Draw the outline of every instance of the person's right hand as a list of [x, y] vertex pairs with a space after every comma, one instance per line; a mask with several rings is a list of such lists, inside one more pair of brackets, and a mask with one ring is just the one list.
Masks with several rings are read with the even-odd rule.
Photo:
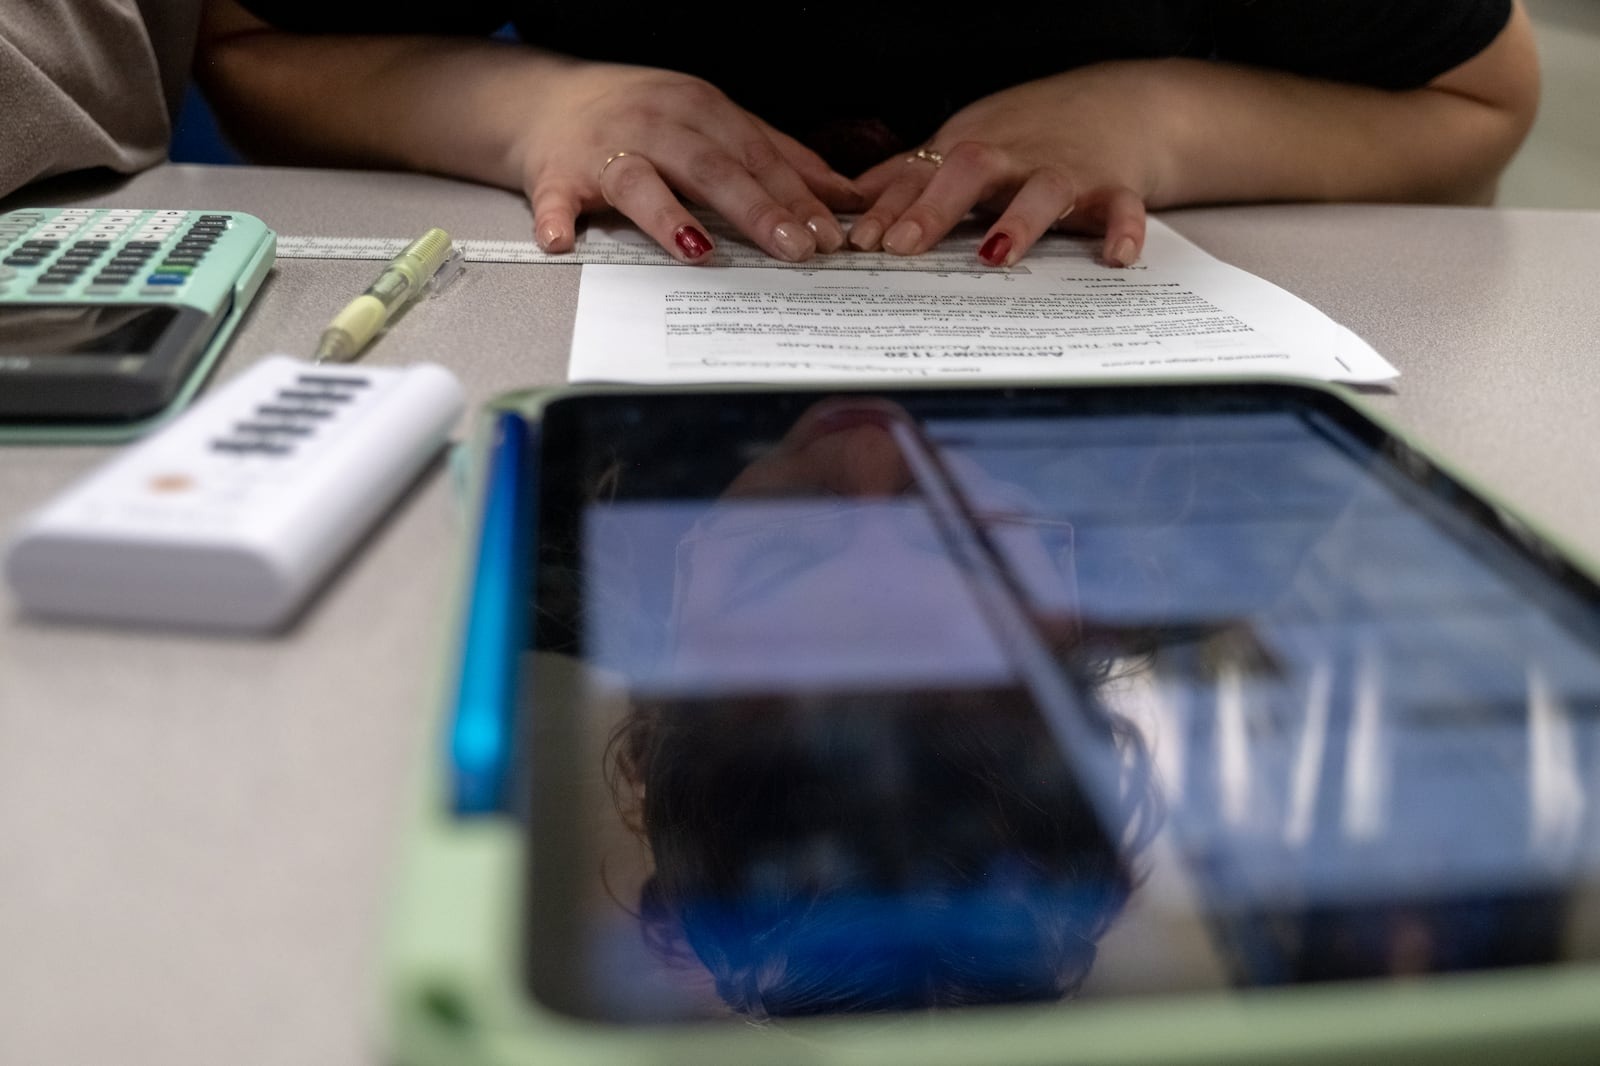
[[712, 259], [710, 239], [679, 198], [713, 209], [772, 257], [801, 262], [819, 251], [832, 252], [844, 244], [844, 234], [832, 210], [856, 210], [864, 203], [851, 181], [828, 167], [821, 157], [747, 112], [705, 81], [669, 70], [558, 60], [541, 81], [539, 97], [526, 103], [524, 134], [514, 148], [521, 163], [522, 184], [532, 206], [536, 240], [548, 252], [571, 250], [581, 215], [614, 207], [681, 262], [702, 263]]

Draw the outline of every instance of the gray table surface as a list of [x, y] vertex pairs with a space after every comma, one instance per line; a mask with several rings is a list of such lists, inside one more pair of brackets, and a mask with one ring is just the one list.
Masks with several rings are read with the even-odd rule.
[[[371, 537], [291, 631], [272, 639], [225, 639], [33, 622], [0, 590], [0, 1063], [307, 1064], [380, 1062], [376, 992], [382, 917], [407, 785], [431, 738], [428, 725], [456, 553], [467, 528], [450, 479], [435, 468]], [[1360, 333], [1404, 373], [1392, 388], [1366, 391], [1366, 399], [1442, 456], [1582, 552], [1600, 559], [1600, 459], [1592, 431], [1600, 411], [1600, 213], [1334, 205], [1205, 209], [1168, 213], [1167, 222], [1217, 256], [1293, 291]], [[515, 194], [416, 175], [167, 166], [115, 185], [55, 185], [31, 203], [248, 210], [281, 234], [406, 237], [438, 224], [459, 238], [528, 239], [529, 210]], [[455, 370], [475, 403], [504, 390], [563, 379], [579, 277], [578, 267], [471, 264], [453, 290], [412, 312], [365, 357], [373, 365], [435, 360]], [[306, 352], [331, 314], [372, 278], [371, 262], [280, 260], [217, 372], [222, 381], [270, 351]], [[0, 448], [0, 531], [108, 455], [102, 447]]]

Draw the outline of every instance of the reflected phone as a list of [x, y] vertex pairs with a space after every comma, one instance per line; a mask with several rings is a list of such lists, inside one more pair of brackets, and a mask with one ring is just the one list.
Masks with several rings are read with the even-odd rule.
[[275, 260], [275, 234], [257, 217], [232, 211], [71, 208], [24, 208], [0, 215], [0, 440], [117, 439], [136, 435], [181, 408], [200, 386]]

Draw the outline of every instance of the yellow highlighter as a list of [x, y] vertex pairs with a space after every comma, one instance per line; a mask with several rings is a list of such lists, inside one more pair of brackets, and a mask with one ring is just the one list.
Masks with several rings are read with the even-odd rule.
[[393, 259], [365, 292], [347, 305], [332, 321], [322, 333], [315, 357], [316, 362], [344, 362], [354, 358], [399, 309], [418, 294], [450, 256], [452, 249], [450, 236], [444, 229], [432, 228], [410, 244]]

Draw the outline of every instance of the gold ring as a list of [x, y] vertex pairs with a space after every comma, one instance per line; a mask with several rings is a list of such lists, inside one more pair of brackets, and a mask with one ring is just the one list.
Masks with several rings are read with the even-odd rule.
[[605, 203], [611, 206], [615, 207], [603, 187], [603, 176], [606, 170], [612, 163], [621, 158], [633, 154], [627, 151], [617, 151], [606, 158], [597, 172], [597, 186]]
[[905, 161], [909, 163], [920, 161], [925, 161], [933, 164], [936, 169], [942, 167], [944, 160], [943, 154], [928, 147], [921, 147]]
[[619, 159], [632, 154], [627, 151], [617, 151], [606, 158], [602, 165], [597, 172], [597, 184], [601, 181], [606, 170], [612, 163]]

